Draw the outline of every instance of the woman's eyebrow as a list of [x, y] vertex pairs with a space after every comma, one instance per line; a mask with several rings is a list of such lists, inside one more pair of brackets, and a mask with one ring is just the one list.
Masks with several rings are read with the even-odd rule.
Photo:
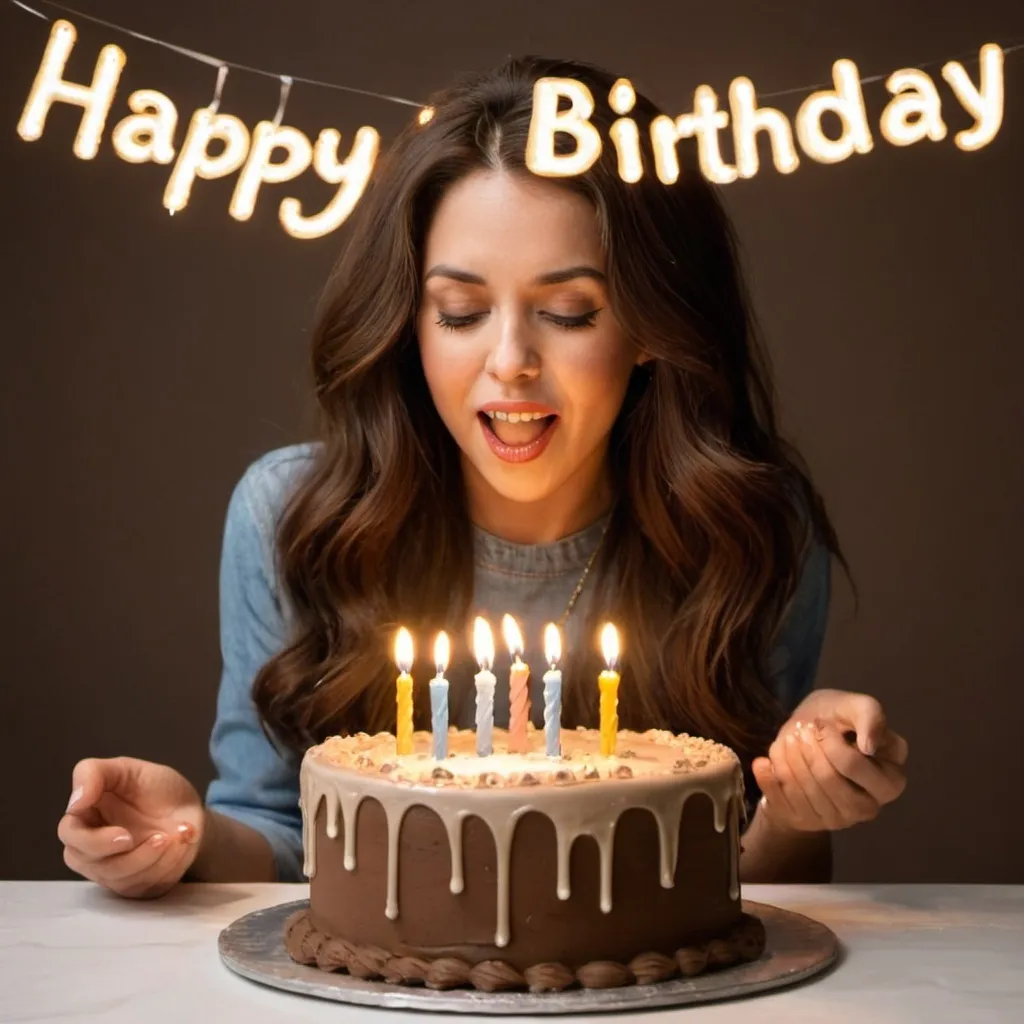
[[602, 283], [606, 283], [606, 275], [591, 265], [577, 265], [540, 275], [536, 278], [534, 283], [540, 285], [551, 285], [564, 283], [571, 280], [582, 277], [594, 279]]
[[[542, 286], [560, 284], [581, 277], [591, 278], [603, 283], [607, 282], [605, 274], [591, 265], [577, 265], [545, 273], [535, 278], [534, 283]], [[482, 285], [486, 283], [484, 277], [444, 264], [437, 264], [425, 274], [424, 282], [434, 277], [445, 277], [463, 283], [473, 285]]]

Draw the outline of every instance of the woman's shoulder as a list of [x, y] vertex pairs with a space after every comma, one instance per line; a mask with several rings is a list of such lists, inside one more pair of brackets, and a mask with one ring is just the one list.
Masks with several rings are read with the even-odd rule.
[[268, 452], [258, 458], [247, 467], [237, 484], [231, 499], [228, 515], [230, 520], [248, 519], [268, 551], [272, 548], [274, 535], [285, 507], [306, 475], [311, 470], [320, 447], [319, 443], [311, 442], [279, 448]]

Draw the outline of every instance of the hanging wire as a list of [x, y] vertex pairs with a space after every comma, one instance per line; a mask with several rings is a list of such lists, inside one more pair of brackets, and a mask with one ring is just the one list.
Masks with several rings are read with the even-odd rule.
[[[260, 76], [278, 79], [282, 85], [281, 100], [274, 124], [278, 125], [292, 84], [299, 83], [351, 93], [398, 104], [422, 108], [426, 106], [423, 102], [323, 80], [283, 74], [227, 60], [174, 44], [94, 16], [53, 0], [34, 0], [39, 4], [105, 27], [218, 68], [218, 87], [214, 102], [219, 102], [220, 90], [223, 84], [221, 72], [225, 74], [228, 68]], [[820, 82], [767, 92], [758, 92], [758, 99], [768, 99], [825, 88], [833, 88], [834, 82]], [[972, 63], [978, 62], [979, 56], [975, 50], [952, 58], [932, 60], [911, 65], [919, 70], [945, 63], [949, 59]], [[52, 19], [21, 0], [9, 0], [16, 6], [47, 21]], [[860, 85], [872, 84], [889, 78], [888, 73], [860, 77]], [[1015, 40], [1002, 49], [1005, 55], [1024, 48], [1024, 41]]]
[[[300, 83], [364, 96], [398, 104], [420, 108], [424, 106], [423, 102], [323, 80], [287, 75], [220, 58], [166, 41], [86, 13], [69, 6], [49, 0], [33, 0], [38, 4], [127, 35], [131, 37], [169, 50], [178, 54], [219, 68], [224, 67], [278, 80], [289, 79], [291, 83]], [[52, 19], [20, 0], [10, 0], [16, 6], [47, 21]]]

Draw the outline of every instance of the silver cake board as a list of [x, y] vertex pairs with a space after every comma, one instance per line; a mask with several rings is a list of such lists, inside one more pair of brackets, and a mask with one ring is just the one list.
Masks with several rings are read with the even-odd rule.
[[219, 934], [219, 953], [225, 965], [245, 978], [271, 987], [328, 1000], [391, 1009], [505, 1015], [528, 1015], [632, 1011], [704, 1003], [748, 996], [789, 986], [824, 972], [836, 962], [840, 948], [835, 934], [824, 925], [796, 912], [744, 900], [743, 910], [760, 918], [766, 928], [766, 949], [758, 960], [702, 974], [693, 978], [606, 989], [575, 988], [555, 993], [505, 992], [487, 993], [470, 989], [434, 990], [356, 979], [346, 973], [325, 971], [293, 961], [284, 948], [283, 927], [290, 914], [309, 905], [306, 899], [251, 912], [233, 922]]

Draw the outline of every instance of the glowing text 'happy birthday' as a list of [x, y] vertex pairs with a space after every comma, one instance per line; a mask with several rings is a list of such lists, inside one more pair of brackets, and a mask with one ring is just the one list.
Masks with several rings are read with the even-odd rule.
[[[229, 205], [230, 216], [242, 222], [252, 217], [262, 185], [290, 182], [310, 168], [337, 191], [320, 211], [306, 214], [298, 198], [286, 197], [279, 202], [278, 215], [285, 232], [298, 239], [314, 239], [334, 231], [345, 221], [365, 191], [380, 149], [380, 135], [372, 126], [359, 127], [345, 160], [339, 159], [340, 132], [330, 127], [321, 131], [315, 143], [297, 128], [261, 120], [252, 131], [236, 116], [219, 112], [217, 102], [193, 111], [179, 149], [174, 145], [179, 113], [173, 101], [160, 91], [139, 88], [126, 98], [131, 112], [111, 130], [114, 151], [127, 162], [172, 165], [162, 202], [171, 214], [186, 207], [196, 180], [222, 178], [239, 172]], [[751, 80], [739, 76], [728, 86], [729, 110], [720, 109], [715, 92], [706, 84], [695, 89], [692, 111], [673, 118], [661, 114], [650, 123], [650, 140], [656, 176], [667, 185], [678, 181], [681, 172], [676, 147], [681, 138], [696, 139], [701, 174], [719, 185], [754, 176], [759, 170], [758, 133], [767, 135], [775, 168], [788, 175], [800, 165], [796, 144], [810, 159], [833, 164], [874, 148], [857, 67], [851, 60], [840, 59], [833, 64], [833, 89], [817, 91], [804, 99], [792, 123], [781, 110], [760, 106]], [[69, 82], [62, 76], [78, 35], [70, 21], [56, 20], [16, 130], [24, 140], [40, 139], [53, 103], [78, 105], [83, 111], [72, 149], [83, 160], [97, 154], [127, 55], [113, 43], [101, 49], [90, 85]], [[594, 164], [603, 149], [600, 134], [590, 120], [596, 105], [589, 88], [572, 78], [543, 78], [536, 83], [525, 161], [533, 173], [554, 178], [581, 174]], [[978, 85], [958, 61], [947, 62], [940, 71], [962, 107], [975, 119], [972, 127], [957, 132], [953, 141], [962, 151], [978, 150], [992, 141], [1004, 120], [1003, 51], [996, 43], [981, 47]], [[921, 70], [906, 68], [890, 74], [884, 85], [893, 96], [882, 113], [878, 129], [891, 144], [904, 147], [925, 139], [940, 141], [948, 135], [934, 79]], [[638, 124], [629, 115], [637, 99], [629, 80], [619, 78], [610, 91], [607, 103], [618, 117], [609, 130], [621, 179], [638, 182], [644, 173]], [[735, 163], [728, 163], [721, 150], [719, 133], [731, 127]], [[821, 118], [830, 111], [843, 126], [837, 139], [825, 134]], [[570, 153], [556, 153], [556, 134], [569, 134], [576, 144]], [[419, 111], [418, 125], [428, 131], [435, 111], [428, 107]]]

